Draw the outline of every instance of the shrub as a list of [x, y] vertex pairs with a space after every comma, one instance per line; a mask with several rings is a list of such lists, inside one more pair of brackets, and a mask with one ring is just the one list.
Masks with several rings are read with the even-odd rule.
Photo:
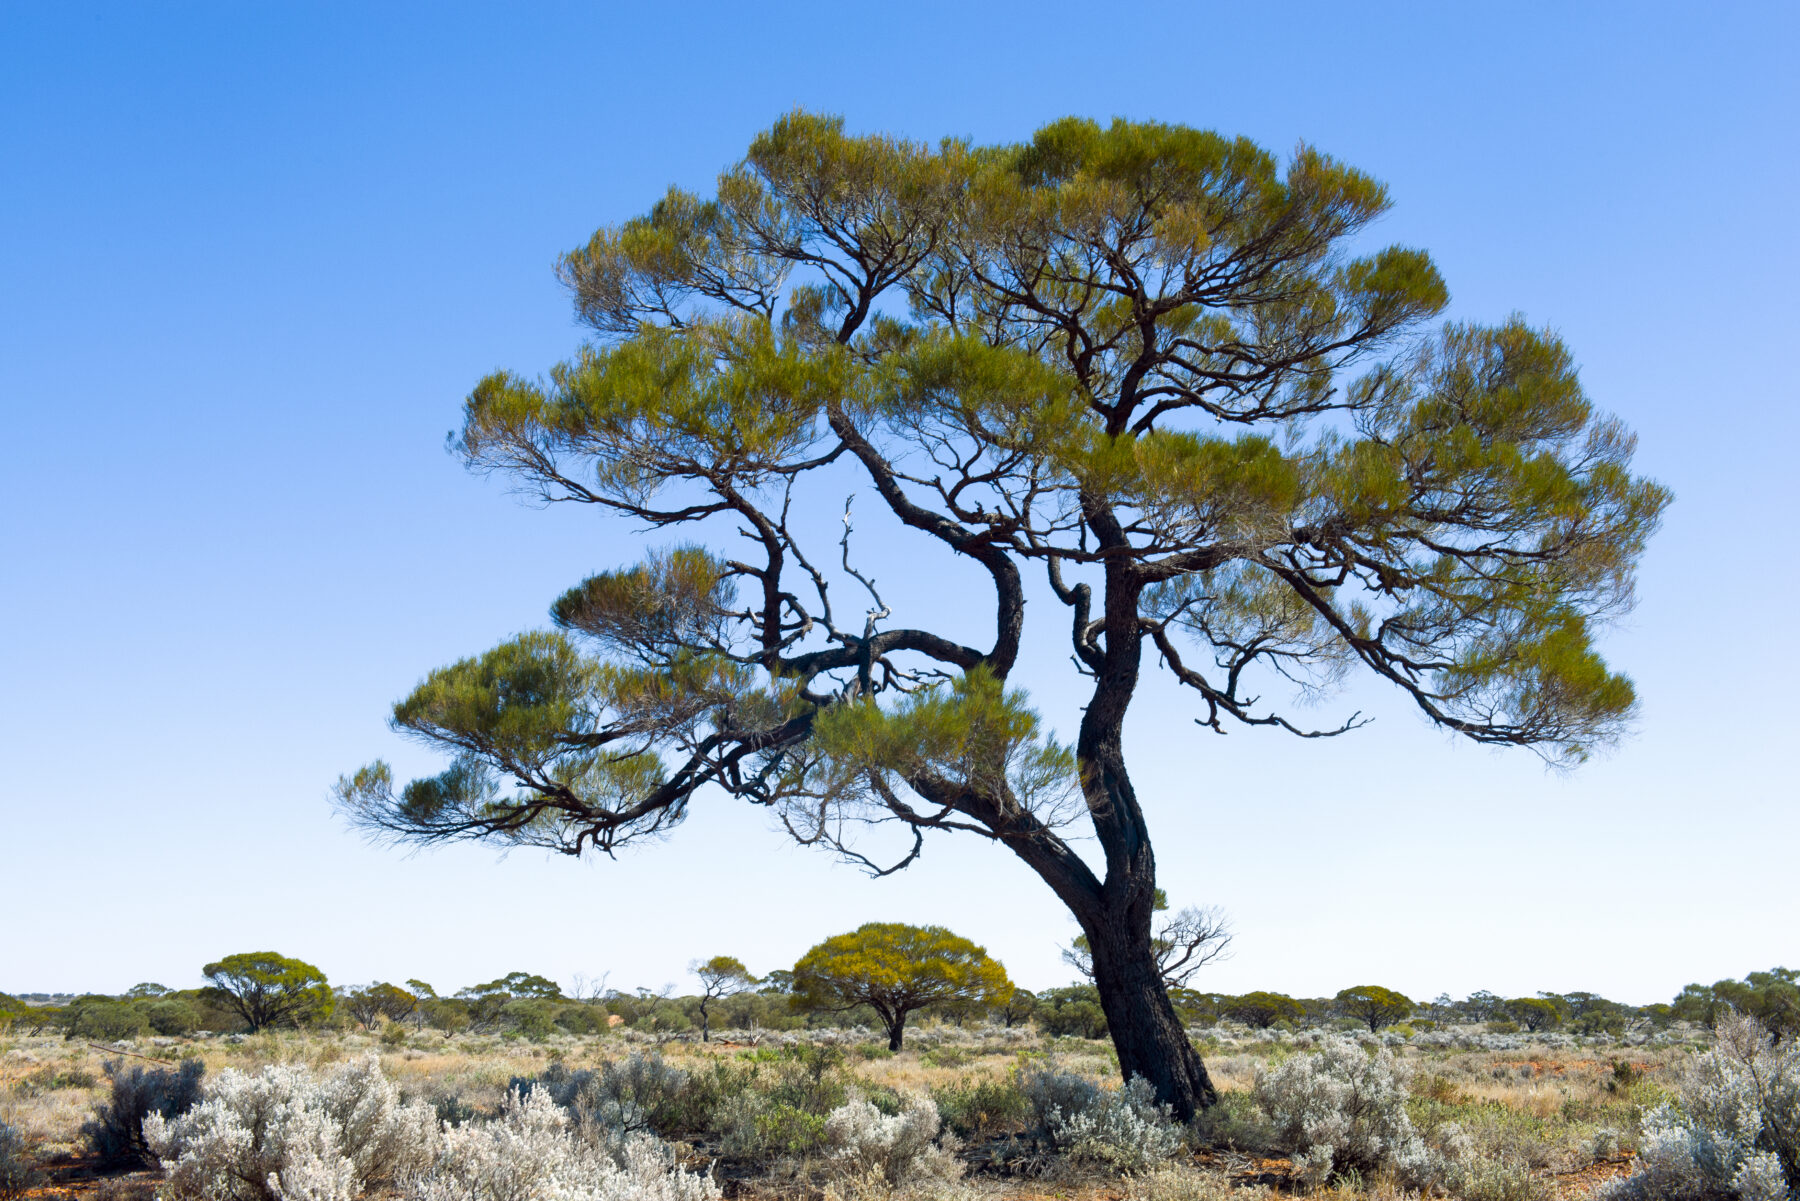
[[1095, 1082], [1087, 1077], [1052, 1064], [1041, 1063], [1030, 1066], [1021, 1072], [1019, 1082], [1020, 1089], [1031, 1109], [1038, 1130], [1048, 1133], [1054, 1116], [1081, 1112], [1094, 1102], [1101, 1090]]
[[150, 1023], [144, 1011], [135, 1004], [108, 999], [88, 1000], [84, 998], [71, 1007], [67, 1029], [68, 1037], [111, 1042], [142, 1037], [150, 1028]]
[[1370, 1057], [1350, 1038], [1327, 1037], [1318, 1053], [1293, 1057], [1273, 1069], [1258, 1071], [1254, 1091], [1257, 1101], [1277, 1126], [1279, 1136], [1293, 1154], [1296, 1172], [1309, 1185], [1319, 1185], [1333, 1174], [1391, 1168], [1415, 1188], [1430, 1182], [1441, 1165], [1414, 1128], [1406, 1112], [1407, 1071], [1385, 1048]]
[[305, 1198], [309, 1201], [346, 1201], [373, 1187], [388, 1187], [415, 1176], [431, 1162], [439, 1135], [432, 1109], [422, 1104], [401, 1105], [397, 1088], [381, 1075], [376, 1057], [370, 1054], [340, 1066], [321, 1079], [299, 1066], [271, 1065], [252, 1075], [228, 1069], [211, 1082], [200, 1105], [170, 1121], [153, 1112], [144, 1121], [144, 1138], [168, 1171], [162, 1194], [168, 1201], [242, 1201], [247, 1198]]
[[1031, 1106], [1039, 1129], [1059, 1151], [1076, 1161], [1108, 1164], [1126, 1170], [1141, 1170], [1176, 1153], [1184, 1142], [1183, 1130], [1170, 1120], [1168, 1106], [1156, 1106], [1150, 1084], [1141, 1078], [1133, 1078], [1117, 1091], [1104, 1090], [1091, 1079], [1053, 1065], [1041, 1065], [1022, 1072], [1019, 1087]]
[[1032, 1113], [1033, 1107], [1017, 1083], [1011, 1080], [979, 1079], [964, 1079], [933, 1090], [932, 1096], [944, 1125], [961, 1137], [981, 1139], [1023, 1123]]
[[437, 1155], [427, 1170], [402, 1193], [407, 1201], [532, 1201], [551, 1197], [559, 1201], [719, 1201], [721, 1192], [708, 1175], [681, 1171], [668, 1147], [652, 1137], [637, 1134], [624, 1142], [615, 1156], [568, 1135], [569, 1118], [545, 1089], [510, 1093], [501, 1117], [496, 1121], [450, 1128], [442, 1133]]
[[0, 1198], [11, 1198], [19, 1196], [43, 1182], [42, 1174], [29, 1160], [23, 1137], [14, 1127], [0, 1121]]
[[1170, 1119], [1170, 1106], [1156, 1104], [1152, 1087], [1143, 1077], [1133, 1077], [1117, 1090], [1100, 1092], [1083, 1111], [1053, 1115], [1049, 1130], [1053, 1143], [1073, 1161], [1105, 1164], [1125, 1171], [1141, 1171], [1176, 1154], [1184, 1144], [1184, 1131]]
[[81, 1126], [81, 1135], [95, 1153], [103, 1170], [112, 1170], [129, 1166], [155, 1166], [155, 1157], [144, 1137], [144, 1123], [152, 1113], [167, 1121], [191, 1110], [200, 1100], [204, 1065], [197, 1059], [186, 1059], [176, 1068], [125, 1067], [122, 1060], [106, 1061], [103, 1066], [111, 1086], [110, 1100], [96, 1105], [93, 1117]]
[[937, 1108], [926, 1097], [917, 1094], [907, 1097], [899, 1114], [887, 1116], [866, 1100], [854, 1096], [827, 1116], [824, 1131], [832, 1173], [842, 1179], [871, 1181], [878, 1178], [890, 1186], [916, 1182], [955, 1180], [963, 1170], [952, 1148], [935, 1144], [941, 1124]]
[[1682, 1083], [1678, 1105], [1664, 1104], [1644, 1119], [1638, 1164], [1632, 1175], [1609, 1185], [1599, 1196], [1613, 1201], [1781, 1201], [1800, 1186], [1800, 1052], [1791, 1039], [1777, 1045], [1758, 1022], [1747, 1016], [1728, 1014], [1717, 1020], [1718, 1045], [1695, 1062]]

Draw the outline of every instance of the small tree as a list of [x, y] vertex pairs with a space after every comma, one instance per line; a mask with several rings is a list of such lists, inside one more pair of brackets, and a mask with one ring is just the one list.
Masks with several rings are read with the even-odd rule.
[[749, 990], [758, 983], [757, 978], [736, 958], [720, 955], [703, 962], [697, 961], [690, 965], [690, 972], [700, 979], [702, 986], [698, 1008], [703, 1043], [710, 1039], [710, 1008], [713, 1001]]
[[1409, 1017], [1415, 1007], [1413, 1002], [1402, 994], [1380, 986], [1357, 986], [1342, 990], [1336, 996], [1335, 1000], [1344, 1013], [1366, 1023], [1372, 1034], [1382, 1026], [1392, 1024]]
[[233, 954], [203, 967], [203, 975], [212, 983], [211, 995], [240, 1016], [254, 1033], [283, 1022], [297, 1024], [307, 1019], [327, 1016], [332, 1010], [334, 998], [324, 973], [311, 964], [272, 952]]
[[1224, 1007], [1225, 1016], [1256, 1029], [1267, 1029], [1279, 1021], [1297, 1022], [1305, 1016], [1305, 1007], [1294, 999], [1284, 994], [1258, 991], [1230, 999]]
[[918, 927], [898, 923], [868, 923], [849, 933], [830, 938], [811, 949], [794, 967], [793, 995], [796, 1009], [841, 1012], [865, 1004], [876, 1011], [888, 1035], [890, 1050], [901, 1050], [907, 1015], [930, 1004], [957, 1001], [993, 1006], [1005, 999], [1012, 986], [1001, 964], [989, 957], [983, 948], [941, 926]]

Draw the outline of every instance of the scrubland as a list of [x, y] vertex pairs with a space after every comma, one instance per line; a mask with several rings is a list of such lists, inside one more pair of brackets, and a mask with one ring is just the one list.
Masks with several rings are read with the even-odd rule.
[[[1298, 1193], [1335, 1197], [1452, 1196], [1491, 1201], [1578, 1197], [1630, 1171], [1647, 1124], [1714, 1037], [1702, 1027], [1679, 1027], [1629, 1041], [1562, 1034], [1489, 1034], [1480, 1027], [1360, 1036], [1322, 1030], [1254, 1031], [1227, 1023], [1193, 1031], [1222, 1097], [1193, 1128], [1174, 1127], [1143, 1097], [1120, 1088], [1115, 1056], [1105, 1041], [1042, 1037], [1031, 1029], [925, 1024], [896, 1054], [871, 1030], [727, 1031], [710, 1043], [624, 1031], [527, 1039], [386, 1026], [380, 1033], [291, 1031], [195, 1038], [148, 1038], [107, 1046], [45, 1035], [0, 1039], [0, 1117], [48, 1173], [35, 1195], [96, 1197], [207, 1196], [190, 1178], [211, 1171], [225, 1134], [157, 1127], [166, 1164], [189, 1155], [188, 1185], [152, 1166], [103, 1171], [82, 1128], [115, 1093], [106, 1062], [154, 1074], [188, 1058], [202, 1062], [208, 1098], [234, 1080], [243, 1097], [281, 1068], [290, 1109], [313, 1083], [392, 1123], [390, 1165], [325, 1187], [283, 1181], [263, 1196], [465, 1198], [601, 1197], [678, 1198], [1067, 1197], [1176, 1201]], [[542, 1161], [566, 1143], [572, 1181], [515, 1179], [512, 1193], [466, 1166], [472, 1155], [503, 1176], [507, 1155]], [[579, 1179], [597, 1163], [613, 1174], [598, 1190]], [[352, 1135], [312, 1131], [333, 1148]], [[252, 1184], [217, 1197], [258, 1197]]]

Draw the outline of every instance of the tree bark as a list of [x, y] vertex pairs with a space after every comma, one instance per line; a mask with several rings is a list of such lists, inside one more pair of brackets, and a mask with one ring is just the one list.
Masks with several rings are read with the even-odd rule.
[[889, 1026], [889, 1051], [898, 1053], [902, 1048], [906, 1014], [900, 1014]]
[[1159, 1102], [1172, 1105], [1175, 1118], [1185, 1123], [1217, 1102], [1219, 1096], [1203, 1062], [1189, 1040], [1169, 998], [1147, 936], [1106, 919], [1084, 928], [1093, 950], [1094, 979], [1124, 1079], [1140, 1076], [1149, 1081]]

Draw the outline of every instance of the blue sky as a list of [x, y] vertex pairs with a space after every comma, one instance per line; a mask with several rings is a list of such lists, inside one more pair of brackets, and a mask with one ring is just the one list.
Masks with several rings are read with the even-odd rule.
[[[1640, 608], [1606, 643], [1644, 696], [1639, 734], [1616, 753], [1562, 778], [1525, 756], [1452, 743], [1373, 687], [1342, 698], [1380, 719], [1349, 739], [1301, 744], [1270, 733], [1199, 734], [1181, 697], [1156, 692], [1130, 733], [1166, 885], [1177, 902], [1218, 902], [1236, 915], [1240, 951], [1202, 983], [1313, 995], [1372, 980], [1418, 994], [1591, 989], [1634, 1002], [1800, 957], [1800, 813], [1791, 765], [1796, 569], [1783, 532], [1795, 510], [1796, 147], [1798, 10], [1792, 5], [1023, 5], [318, 5], [0, 5], [0, 404], [13, 449], [0, 483], [0, 736], [10, 769], [0, 790], [0, 991], [187, 985], [219, 954], [268, 947], [317, 962], [338, 982], [421, 977], [450, 989], [517, 969], [631, 985], [680, 981], [688, 960], [728, 952], [765, 971], [861, 920], [939, 921], [983, 942], [1032, 987], [1063, 981], [1056, 948], [1075, 931], [1040, 884], [993, 849], [942, 841], [904, 877], [877, 882], [782, 842], [762, 817], [713, 797], [665, 844], [594, 864], [468, 847], [410, 856], [364, 845], [327, 807], [331, 780], [376, 755], [420, 771], [432, 761], [386, 732], [386, 707], [432, 667], [543, 622], [548, 600], [587, 572], [637, 557], [632, 531], [590, 513], [534, 511], [460, 468], [442, 449], [464, 392], [493, 367], [540, 371], [581, 339], [549, 267], [557, 253], [648, 207], [671, 181], [702, 190], [775, 117], [794, 106], [843, 113], [852, 129], [1011, 142], [1061, 114], [1165, 119], [1249, 136], [1281, 153], [1306, 140], [1386, 180], [1397, 203], [1379, 235], [1433, 252], [1463, 320], [1523, 313], [1571, 342], [1591, 394], [1640, 433], [1639, 465], [1678, 497], [1643, 566]], [[929, 612], [941, 588], [885, 559], [901, 602]], [[1046, 667], [1037, 690], [1046, 715], [1067, 730], [1075, 695]]]

